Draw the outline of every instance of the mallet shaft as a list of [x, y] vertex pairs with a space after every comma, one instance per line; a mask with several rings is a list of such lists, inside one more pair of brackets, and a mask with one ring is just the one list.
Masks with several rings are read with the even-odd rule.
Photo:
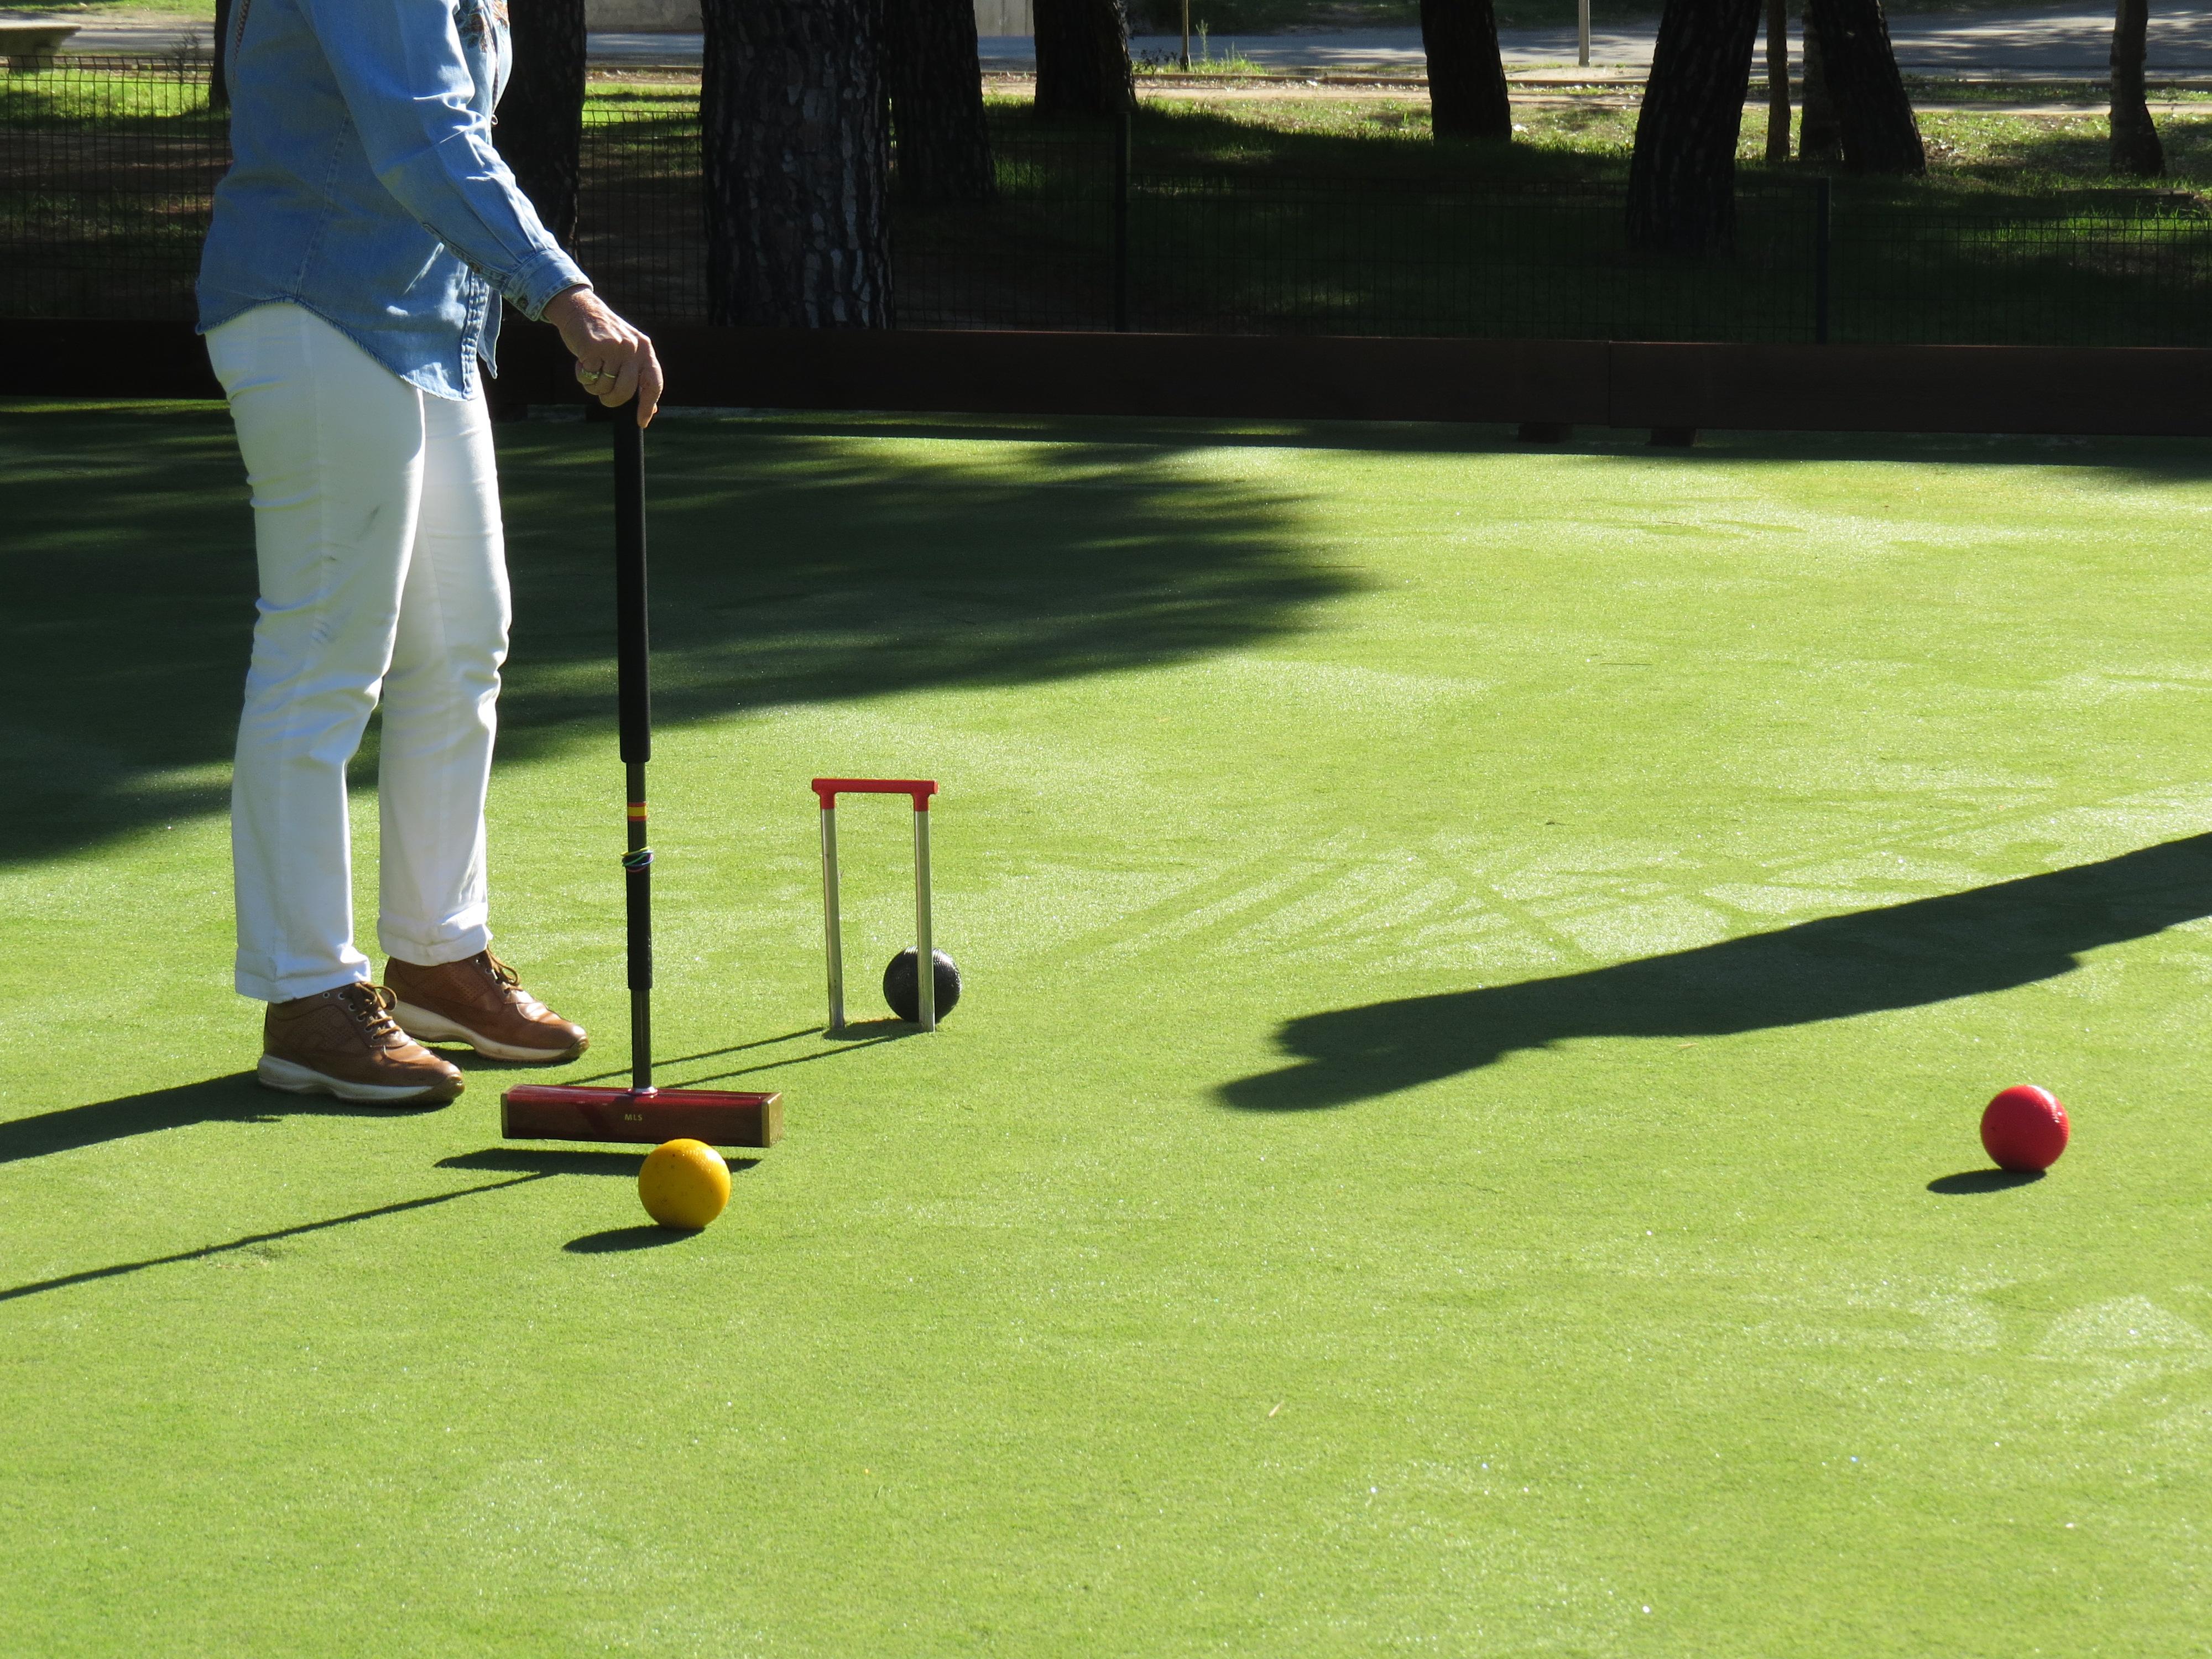
[[641, 766], [651, 759], [651, 723], [647, 556], [642, 432], [631, 419], [624, 417], [613, 422], [616, 486], [616, 554], [620, 757], [626, 763]]
[[628, 838], [624, 858], [629, 988], [630, 993], [633, 1088], [641, 1092], [653, 1089], [650, 999], [653, 975], [650, 871], [653, 858], [648, 844], [645, 768], [651, 756], [651, 727], [643, 434], [632, 417], [612, 422], [616, 489], [616, 564], [620, 754], [625, 768]]

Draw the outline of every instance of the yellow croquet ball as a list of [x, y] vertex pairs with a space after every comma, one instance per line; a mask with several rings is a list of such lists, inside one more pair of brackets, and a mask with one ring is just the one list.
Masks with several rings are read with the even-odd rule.
[[691, 1231], [704, 1229], [721, 1213], [728, 1200], [732, 1183], [726, 1163], [714, 1148], [695, 1139], [677, 1139], [659, 1145], [645, 1158], [639, 1174], [639, 1194], [645, 1209], [655, 1222], [665, 1228]]

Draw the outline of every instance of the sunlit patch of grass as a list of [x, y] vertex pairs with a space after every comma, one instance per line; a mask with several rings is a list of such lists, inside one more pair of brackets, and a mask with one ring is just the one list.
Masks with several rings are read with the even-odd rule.
[[[1634, 143], [1639, 107], [1613, 90], [1515, 102], [1513, 142], [1505, 145], [1435, 138], [1425, 88], [1407, 88], [1365, 98], [1309, 97], [1286, 88], [1280, 96], [1182, 96], [1147, 99], [1138, 119], [1137, 143], [1161, 155], [1220, 167], [1338, 173], [1372, 168], [1380, 173], [1616, 181], [1623, 178]], [[1929, 154], [1929, 173], [1919, 179], [1848, 181], [1900, 200], [1922, 196], [1946, 202], [1963, 192], [2096, 187], [2141, 189], [2146, 181], [2116, 177], [2110, 172], [2107, 115], [2102, 104], [2084, 102], [2076, 113], [2028, 114], [1922, 107], [1918, 120]], [[2212, 181], [2212, 96], [2203, 112], [2157, 116], [2168, 160], [2164, 187], [2188, 190]], [[1739, 164], [1763, 169], [1766, 124], [1756, 104], [1747, 106], [1738, 143]], [[998, 96], [987, 100], [995, 115], [1017, 127], [1029, 118], [1027, 99]], [[1793, 108], [1793, 150], [1803, 112]], [[1840, 165], [1823, 170], [1849, 179]], [[1809, 171], [1793, 161], [1791, 174]]]

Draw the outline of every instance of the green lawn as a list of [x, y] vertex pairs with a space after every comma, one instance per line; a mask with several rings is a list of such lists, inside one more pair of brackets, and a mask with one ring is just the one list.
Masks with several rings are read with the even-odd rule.
[[[1647, 451], [1625, 432], [1536, 452], [1488, 430], [817, 419], [666, 422], [652, 436], [663, 729], [655, 763], [666, 1077], [784, 1088], [788, 1127], [702, 1236], [644, 1232], [626, 1156], [501, 1146], [492, 1066], [444, 1111], [324, 1109], [253, 1086], [254, 1011], [230, 994], [223, 776], [252, 593], [241, 486], [218, 412], [0, 406], [9, 501], [0, 727], [0, 1652], [30, 1655], [1198, 1655], [2160, 1656], [2202, 1653], [2212, 1605], [2212, 1345], [2203, 1025], [2212, 981], [2211, 465], [2201, 444], [1712, 437], [1694, 453]], [[602, 429], [540, 422], [501, 429], [519, 617], [493, 826], [500, 947], [599, 1037], [572, 1077], [624, 1066]], [[811, 774], [936, 776], [939, 931], [969, 989], [936, 1037], [880, 1023], [823, 1041]], [[909, 921], [903, 807], [848, 812], [848, 943], [862, 993]], [[2053, 1085], [2075, 1110], [2075, 1148], [2038, 1183], [1974, 1177], [1980, 1103], [2015, 1080]], [[366, 775], [357, 821], [367, 890], [376, 817]]]

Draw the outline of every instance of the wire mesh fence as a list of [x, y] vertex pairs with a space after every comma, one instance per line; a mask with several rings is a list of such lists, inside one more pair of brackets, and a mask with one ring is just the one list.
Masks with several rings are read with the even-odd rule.
[[208, 106], [206, 67], [186, 59], [139, 61], [64, 58], [44, 68], [0, 72], [0, 313], [13, 317], [70, 316], [153, 317], [190, 315], [191, 280], [215, 185], [229, 163], [226, 117]]
[[1985, 205], [1942, 207], [1893, 203], [1839, 203], [1836, 211], [1831, 276], [1838, 339], [1862, 343], [2120, 345], [2212, 345], [2212, 218], [2203, 200], [2188, 191], [2084, 191], [2014, 196]]
[[644, 81], [618, 83], [586, 100], [581, 147], [575, 257], [612, 304], [641, 319], [677, 322], [705, 320], [708, 312], [706, 246], [697, 83]]
[[1815, 191], [1807, 186], [1748, 187], [1740, 195], [1736, 244], [1724, 258], [1693, 260], [1652, 257], [1628, 247], [1622, 194], [1616, 188], [1412, 178], [1316, 178], [1152, 171], [1138, 156], [1117, 200], [1109, 170], [1086, 190], [1060, 181], [1023, 191], [1006, 180], [1040, 176], [1024, 147], [1001, 144], [1001, 199], [989, 207], [906, 210], [899, 218], [898, 301], [901, 320], [915, 326], [1127, 327], [1169, 331], [1775, 340], [1808, 339], [1815, 328]]
[[[1231, 169], [1140, 143], [1124, 157], [1112, 130], [1009, 125], [996, 132], [998, 198], [988, 205], [921, 206], [894, 193], [893, 285], [901, 326], [1472, 336], [1494, 337], [2089, 344], [2212, 344], [2212, 214], [2189, 191], [2009, 192], [1968, 204], [1824, 189], [1814, 180], [1746, 175], [1734, 247], [1713, 258], [1668, 258], [1631, 248], [1617, 185]], [[205, 62], [70, 58], [0, 76], [0, 316], [185, 318], [214, 188], [228, 161], [225, 113], [210, 107]], [[586, 111], [577, 253], [612, 302], [648, 322], [705, 321], [708, 306], [696, 80], [638, 77], [595, 84]]]

